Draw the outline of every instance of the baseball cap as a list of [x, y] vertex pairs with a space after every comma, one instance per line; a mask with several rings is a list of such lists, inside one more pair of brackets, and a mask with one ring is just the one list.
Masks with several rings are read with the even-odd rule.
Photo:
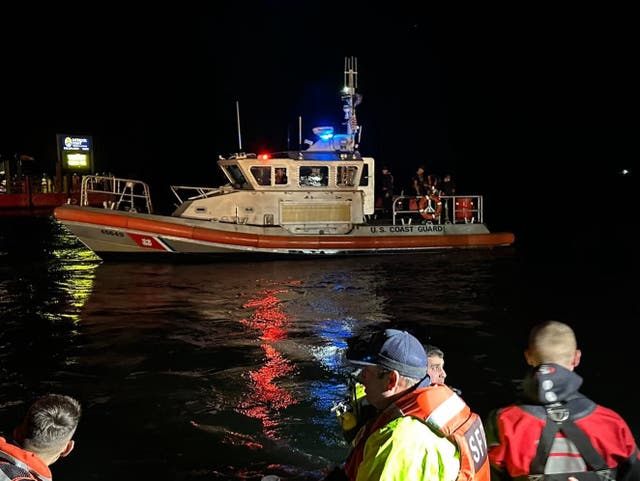
[[349, 340], [346, 357], [349, 362], [356, 365], [376, 365], [397, 371], [401, 375], [416, 379], [423, 379], [427, 373], [427, 356], [423, 346], [419, 340], [408, 332], [395, 329], [386, 329], [365, 339], [357, 338]]

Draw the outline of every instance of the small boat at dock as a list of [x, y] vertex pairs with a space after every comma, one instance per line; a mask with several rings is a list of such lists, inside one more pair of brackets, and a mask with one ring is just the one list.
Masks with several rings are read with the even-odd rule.
[[[357, 93], [357, 66], [354, 59], [346, 59], [344, 75], [345, 85], [342, 96], [346, 133], [335, 133], [332, 127], [323, 126], [312, 129], [317, 139], [304, 149], [261, 155], [241, 152], [225, 157], [220, 156], [216, 162], [229, 183], [218, 187], [194, 186], [169, 186], [177, 201], [175, 210], [167, 215], [155, 213], [148, 185], [140, 180], [106, 176], [89, 175], [82, 178], [80, 200], [77, 205], [61, 205], [54, 210], [54, 217], [101, 258], [130, 258], [142, 260], [158, 257], [166, 260], [190, 257], [296, 257], [393, 254], [455, 248], [487, 248], [511, 245], [516, 240], [512, 232], [491, 232], [484, 220], [484, 200], [482, 195], [426, 196], [395, 196], [389, 214], [382, 218], [375, 208], [375, 159], [361, 155], [358, 148], [360, 131], [355, 111], [360, 99]], [[105, 199], [100, 207], [90, 205], [89, 198], [98, 195]]]

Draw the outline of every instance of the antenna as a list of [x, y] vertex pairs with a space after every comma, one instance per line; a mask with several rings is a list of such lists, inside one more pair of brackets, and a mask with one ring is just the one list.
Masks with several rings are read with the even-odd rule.
[[362, 102], [362, 96], [356, 93], [357, 83], [357, 58], [353, 57], [346, 57], [344, 71], [344, 85], [342, 99], [344, 103], [343, 108], [345, 115], [347, 130], [347, 134], [355, 138], [360, 129], [356, 117], [355, 108]]
[[239, 152], [242, 152], [241, 130], [240, 125], [240, 116], [239, 105], [239, 101], [236, 101], [236, 106], [237, 126], [238, 134]]
[[355, 93], [355, 89], [357, 89], [357, 57], [346, 57], [345, 60], [344, 82], [345, 86], [345, 93], [349, 89], [348, 93], [352, 95]]

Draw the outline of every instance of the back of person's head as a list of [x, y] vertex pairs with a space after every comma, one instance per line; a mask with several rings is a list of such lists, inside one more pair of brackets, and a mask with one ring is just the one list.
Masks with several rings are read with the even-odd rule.
[[47, 394], [37, 399], [29, 408], [23, 422], [15, 432], [24, 449], [36, 454], [49, 464], [56, 460], [60, 455], [71, 450], [70, 444], [78, 425], [81, 414], [81, 406], [79, 402], [70, 396], [58, 394]]
[[553, 363], [558, 364], [568, 369], [572, 369], [579, 363], [579, 351], [577, 348], [577, 341], [574, 332], [571, 327], [564, 323], [557, 321], [545, 321], [533, 327], [530, 333], [528, 347], [525, 354], [528, 362], [535, 367], [544, 363]]

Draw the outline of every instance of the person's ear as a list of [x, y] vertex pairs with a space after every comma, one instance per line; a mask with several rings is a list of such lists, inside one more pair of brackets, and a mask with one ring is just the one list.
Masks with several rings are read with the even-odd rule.
[[571, 366], [572, 364], [572, 370], [579, 365], [581, 358], [581, 351], [580, 349], [576, 349], [573, 355], [572, 361]]
[[528, 349], [525, 349], [524, 354], [524, 356], [528, 365], [532, 367], [536, 367], [536, 364], [534, 359]]
[[75, 445], [75, 443], [73, 439], [69, 440], [64, 450], [61, 452], [60, 457], [65, 457], [74, 449]]
[[399, 375], [397, 371], [393, 370], [392, 369], [389, 373], [387, 390], [391, 390], [397, 386], [399, 381]]

